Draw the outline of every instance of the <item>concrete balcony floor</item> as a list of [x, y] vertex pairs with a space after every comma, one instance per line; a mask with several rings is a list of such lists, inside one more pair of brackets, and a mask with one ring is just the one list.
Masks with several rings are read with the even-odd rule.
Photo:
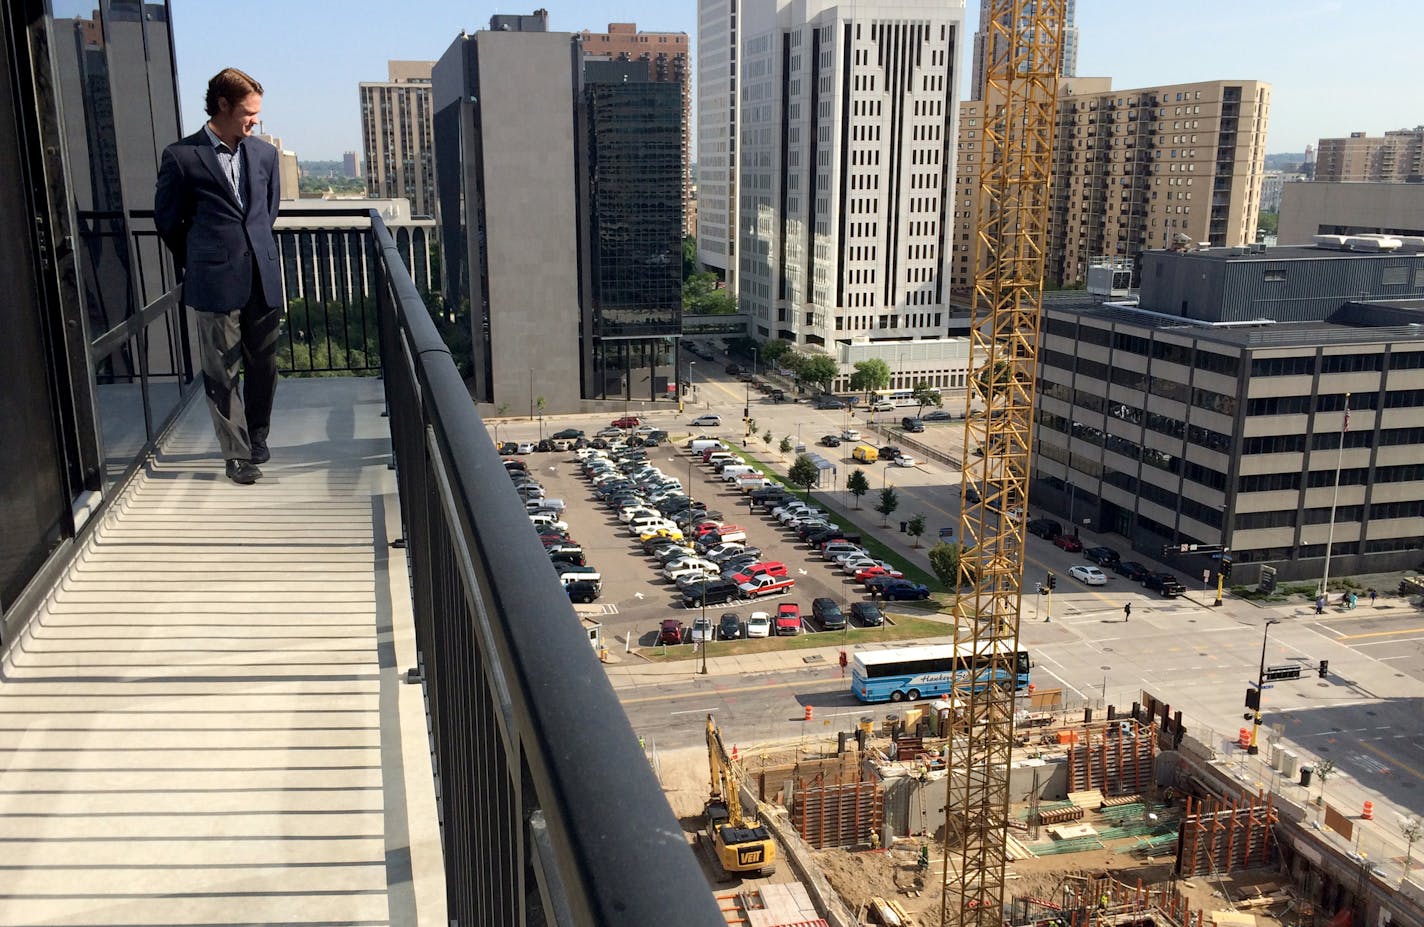
[[415, 664], [404, 553], [387, 545], [401, 534], [380, 381], [354, 378], [283, 381], [278, 390], [270, 461], [256, 486], [240, 487], [225, 479], [204, 401], [191, 403], [155, 460], [107, 513], [43, 611], [11, 649], [0, 685], [0, 844], [0, 923], [8, 925], [445, 924], [444, 885], [420, 687], [403, 684], [404, 669]]

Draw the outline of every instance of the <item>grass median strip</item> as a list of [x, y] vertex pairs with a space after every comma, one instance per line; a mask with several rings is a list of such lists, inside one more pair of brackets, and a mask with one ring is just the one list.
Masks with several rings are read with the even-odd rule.
[[[887, 641], [912, 640], [948, 636], [953, 628], [945, 622], [892, 613], [890, 617], [893, 623], [877, 628], [852, 628], [845, 632], [834, 631], [814, 633], [804, 633], [789, 637], [779, 637], [712, 642], [708, 654], [709, 658], [786, 650], [805, 650], [834, 646], [852, 646]], [[639, 652], [642, 657], [657, 662], [687, 660], [701, 657], [691, 644], [672, 646], [656, 646], [641, 648]]]

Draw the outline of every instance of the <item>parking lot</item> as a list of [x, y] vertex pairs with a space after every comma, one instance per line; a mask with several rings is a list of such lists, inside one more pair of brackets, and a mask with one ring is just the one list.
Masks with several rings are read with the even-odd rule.
[[[702, 610], [685, 608], [679, 587], [661, 575], [661, 568], [613, 510], [595, 496], [593, 484], [582, 476], [580, 462], [572, 451], [520, 454], [549, 497], [564, 500], [563, 517], [572, 539], [583, 548], [587, 564], [598, 569], [602, 577], [603, 593], [595, 603], [576, 605], [578, 611], [601, 622], [605, 639], [611, 641], [630, 635], [639, 646], [655, 645], [660, 622], [673, 617], [689, 627]], [[752, 509], [749, 495], [726, 481], [685, 448], [685, 438], [677, 444], [645, 449], [650, 463], [681, 482], [692, 499], [705, 504], [710, 514], [721, 513], [721, 521], [744, 528], [748, 545], [760, 549], [760, 560], [783, 562], [795, 586], [787, 593], [707, 606], [706, 612], [714, 627], [722, 614], [734, 610], [744, 622], [754, 610], [774, 614], [782, 603], [795, 602], [803, 614], [802, 634], [819, 630], [811, 617], [813, 598], [832, 598], [849, 615], [852, 603], [869, 600], [864, 587], [799, 539], [762, 508]]]

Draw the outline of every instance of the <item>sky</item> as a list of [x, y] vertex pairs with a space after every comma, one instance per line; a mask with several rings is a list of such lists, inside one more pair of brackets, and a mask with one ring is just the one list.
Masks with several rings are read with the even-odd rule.
[[[1078, 76], [1110, 76], [1118, 89], [1220, 79], [1263, 80], [1273, 84], [1267, 153], [1298, 152], [1319, 139], [1363, 131], [1370, 135], [1424, 123], [1424, 109], [1413, 86], [1419, 36], [1424, 35], [1424, 1], [1410, 0], [1077, 0], [1076, 12], [1080, 35]], [[358, 82], [385, 80], [387, 59], [437, 60], [460, 32], [486, 28], [493, 13], [527, 13], [541, 5], [550, 11], [550, 28], [556, 31], [603, 30], [609, 22], [634, 22], [644, 31], [689, 32], [695, 57], [696, 0], [539, 0], [524, 6], [493, 7], [468, 0], [342, 0], [337, 4], [308, 0], [171, 0], [184, 129], [193, 132], [203, 123], [202, 98], [208, 78], [225, 66], [240, 67], [264, 84], [263, 127], [303, 160], [339, 160], [345, 150], [361, 151]], [[979, 2], [969, 0], [961, 60], [968, 61], [968, 38], [977, 23]], [[969, 70], [964, 68], [960, 99], [966, 98]]]

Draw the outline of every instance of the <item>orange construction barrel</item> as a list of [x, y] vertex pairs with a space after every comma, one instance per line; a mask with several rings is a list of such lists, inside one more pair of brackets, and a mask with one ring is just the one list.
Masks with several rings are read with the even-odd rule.
[[1372, 801], [1364, 801], [1361, 818], [1365, 820], [1373, 820], [1373, 805]]
[[804, 709], [804, 721], [811, 721], [813, 716], [813, 706], [807, 705]]
[[1251, 739], [1251, 733], [1249, 728], [1241, 727], [1243, 728], [1239, 728], [1238, 737], [1238, 746], [1245, 748], [1245, 747], [1249, 747]]

